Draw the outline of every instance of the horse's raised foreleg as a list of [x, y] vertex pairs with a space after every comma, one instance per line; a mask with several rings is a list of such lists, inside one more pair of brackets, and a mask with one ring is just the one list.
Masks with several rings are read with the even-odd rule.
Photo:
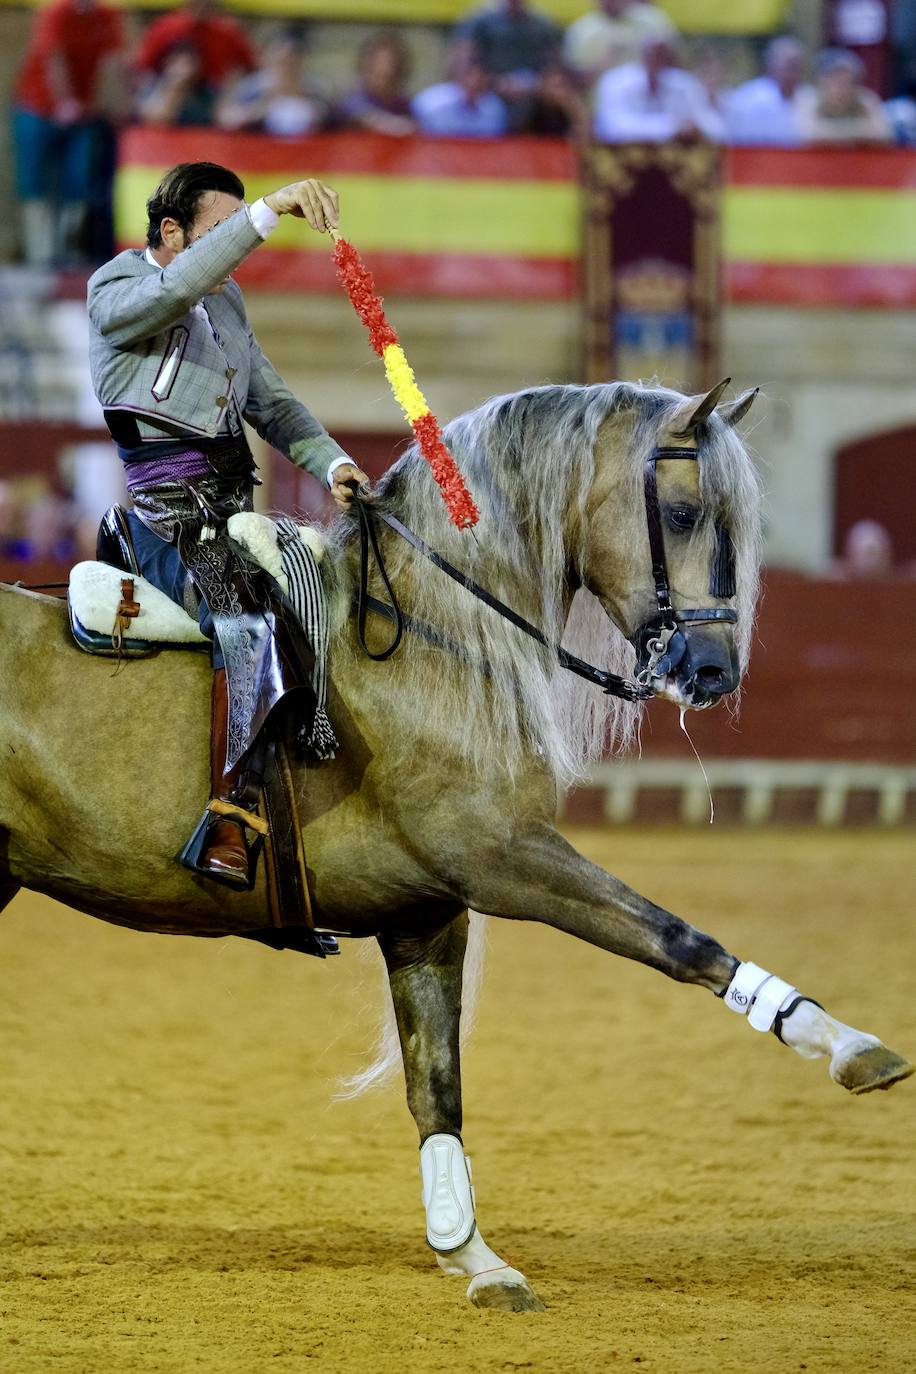
[[474, 1193], [461, 1135], [462, 1119], [459, 1037], [463, 965], [469, 920], [464, 912], [431, 935], [387, 933], [379, 940], [386, 961], [403, 1056], [408, 1104], [420, 1134], [420, 1170], [429, 1244], [445, 1274], [469, 1278], [468, 1297], [475, 1305], [514, 1311], [543, 1311], [543, 1306], [521, 1273], [510, 1266], [488, 1247], [476, 1226]]
[[831, 1077], [855, 1094], [887, 1087], [913, 1073], [913, 1067], [875, 1038], [836, 1021], [811, 999], [800, 996], [796, 988], [754, 964], [740, 962], [712, 938], [643, 897], [578, 854], [555, 830], [544, 824], [500, 844], [498, 862], [494, 854], [480, 854], [464, 895], [476, 909], [510, 919], [533, 919], [566, 932], [609, 951], [648, 964], [678, 981], [698, 984], [716, 993], [731, 1010], [744, 1014], [755, 1030], [771, 1031], [804, 1058], [829, 1057]]

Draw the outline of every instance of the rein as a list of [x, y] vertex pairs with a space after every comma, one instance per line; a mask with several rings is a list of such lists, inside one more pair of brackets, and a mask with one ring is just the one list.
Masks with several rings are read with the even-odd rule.
[[[359, 642], [364, 651], [373, 660], [382, 661], [390, 657], [400, 644], [406, 622], [387, 573], [378, 543], [375, 519], [381, 520], [401, 538], [472, 595], [544, 647], [550, 647], [549, 642], [541, 630], [441, 556], [395, 517], [380, 511], [373, 511], [354, 491], [354, 503], [358, 512], [360, 535], [360, 575], [357, 596], [357, 619]], [[560, 667], [600, 687], [605, 693], [629, 701], [647, 700], [653, 694], [649, 686], [630, 682], [590, 664], [561, 648], [556, 648]], [[365, 638], [366, 615], [369, 609], [378, 610], [385, 605], [368, 596], [368, 574], [370, 549], [392, 604], [380, 612], [394, 621], [395, 631], [390, 643], [380, 652], [370, 651]]]

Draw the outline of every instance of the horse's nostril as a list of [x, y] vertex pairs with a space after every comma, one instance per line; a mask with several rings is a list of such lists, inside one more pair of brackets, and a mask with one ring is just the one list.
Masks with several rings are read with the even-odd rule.
[[712, 692], [722, 691], [726, 684], [726, 674], [722, 669], [713, 665], [706, 665], [696, 670], [694, 674], [695, 683], [706, 690]]

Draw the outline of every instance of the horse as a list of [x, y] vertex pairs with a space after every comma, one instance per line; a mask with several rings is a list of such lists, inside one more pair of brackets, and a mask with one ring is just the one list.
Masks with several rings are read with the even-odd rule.
[[[735, 694], [747, 663], [757, 594], [761, 495], [738, 424], [754, 395], [722, 403], [722, 385], [703, 397], [620, 382], [595, 385], [546, 385], [495, 398], [451, 422], [444, 436], [481, 511], [473, 537], [454, 528], [416, 447], [407, 450], [380, 482], [370, 507], [401, 522], [543, 632], [534, 639], [430, 564], [382, 519], [378, 543], [409, 627], [397, 654], [370, 660], [361, 645], [353, 610], [360, 558], [357, 511], [344, 512], [330, 525], [324, 575], [332, 620], [329, 709], [341, 746], [336, 758], [316, 769], [295, 763], [295, 783], [317, 927], [378, 942], [387, 970], [400, 1057], [387, 1037], [355, 1091], [403, 1064], [408, 1104], [418, 1130], [427, 1240], [444, 1272], [469, 1279], [468, 1297], [478, 1306], [524, 1312], [542, 1307], [529, 1281], [488, 1246], [479, 1230], [461, 1131], [460, 1035], [464, 973], [466, 1014], [474, 994], [478, 916], [540, 922], [707, 991], [805, 1057], [826, 1056], [832, 1078], [853, 1093], [891, 1085], [913, 1068], [876, 1039], [841, 1023], [787, 982], [731, 954], [711, 937], [583, 859], [554, 826], [558, 795], [598, 757], [635, 740], [646, 693], [702, 709]], [[143, 931], [221, 938], [265, 926], [264, 877], [250, 893], [215, 887], [174, 862], [208, 787], [209, 664], [198, 655], [173, 652], [121, 665], [79, 654], [69, 638], [65, 610], [55, 598], [6, 586], [0, 590], [0, 910], [25, 886], [106, 921]], [[559, 649], [589, 655], [618, 677], [647, 688], [610, 696], [565, 667]], [[392, 627], [384, 615], [368, 615], [365, 646], [381, 654]], [[725, 533], [730, 572], [713, 577]], [[375, 570], [368, 591], [385, 594]]]

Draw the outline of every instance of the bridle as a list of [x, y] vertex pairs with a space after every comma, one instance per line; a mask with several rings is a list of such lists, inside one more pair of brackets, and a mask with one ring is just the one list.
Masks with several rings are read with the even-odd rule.
[[[653, 678], [663, 678], [676, 668], [686, 652], [686, 639], [679, 627], [683, 624], [710, 622], [737, 623], [737, 612], [730, 608], [696, 608], [675, 610], [672, 601], [657, 485], [657, 463], [661, 460], [699, 461], [696, 447], [680, 446], [656, 446], [645, 460], [643, 483], [652, 571], [657, 607], [656, 613], [641, 624], [631, 637], [637, 656], [636, 680], [641, 686], [649, 687]], [[716, 524], [716, 545], [710, 573], [710, 594], [723, 599], [733, 597], [736, 591], [733, 547], [727, 527]]]
[[[659, 460], [674, 459], [698, 461], [697, 448], [656, 446], [646, 460], [644, 471], [644, 494], [657, 612], [640, 625], [630, 638], [638, 654], [635, 683], [583, 661], [562, 648], [556, 649], [560, 666], [596, 684], [607, 694], [631, 701], [645, 700], [654, 695], [651, 679], [668, 675], [682, 660], [688, 645], [678, 626], [685, 623], [714, 622], [737, 623], [737, 612], [729, 608], [698, 608], [677, 610], [673, 608], [658, 495], [656, 465]], [[360, 540], [360, 569], [356, 601], [358, 641], [369, 658], [383, 662], [397, 650], [405, 628], [421, 633], [434, 642], [445, 642], [441, 632], [403, 615], [384, 563], [374, 523], [377, 518], [458, 584], [543, 646], [550, 644], [543, 632], [440, 555], [397, 518], [374, 507], [360, 496], [357, 482], [349, 482], [358, 519]], [[717, 523], [715, 551], [710, 572], [710, 594], [724, 599], [735, 595], [734, 556], [728, 529]], [[366, 641], [365, 626], [369, 609], [394, 622], [394, 636], [383, 650], [373, 652]], [[370, 553], [390, 599], [390, 604], [368, 595]]]

